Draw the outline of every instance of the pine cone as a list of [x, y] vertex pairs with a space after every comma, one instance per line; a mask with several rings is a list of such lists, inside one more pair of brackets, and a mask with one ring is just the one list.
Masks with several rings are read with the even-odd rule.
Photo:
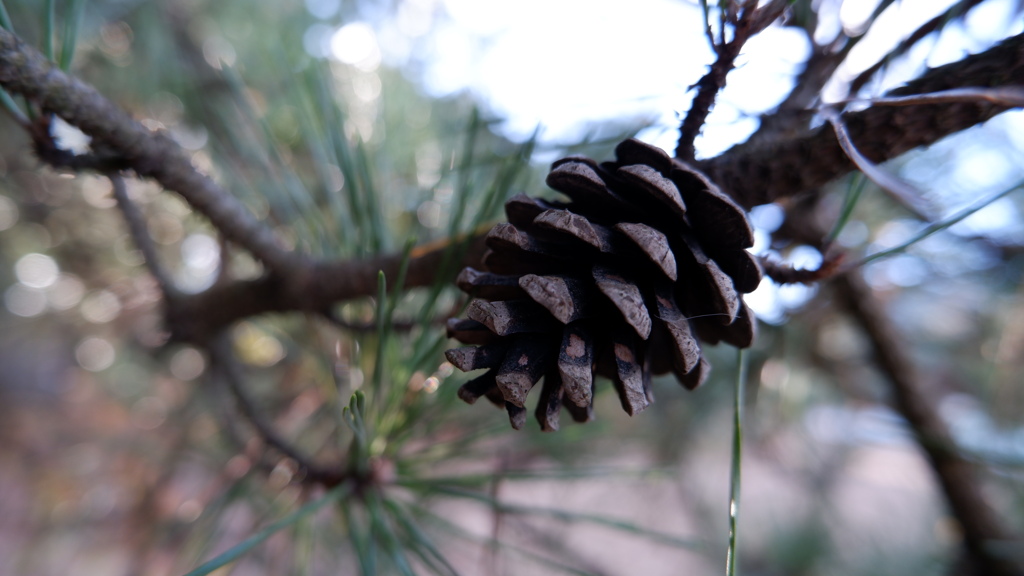
[[744, 249], [753, 245], [753, 233], [744, 211], [695, 169], [640, 141], [629, 139], [616, 146], [616, 161], [599, 164], [585, 157], [570, 157], [554, 162], [546, 184], [571, 199], [565, 203], [516, 195], [504, 205], [509, 222], [497, 225], [486, 237], [485, 272], [466, 267], [458, 277], [458, 287], [473, 296], [465, 319], [449, 319], [448, 335], [469, 346], [446, 351], [447, 360], [463, 371], [487, 368], [487, 372], [460, 387], [459, 397], [471, 404], [482, 396], [507, 410], [514, 429], [525, 424], [527, 394], [540, 379], [545, 379], [535, 414], [543, 430], [557, 430], [562, 405], [580, 423], [592, 418], [595, 373], [611, 379], [625, 411], [633, 416], [652, 402], [651, 375], [673, 372], [682, 385], [693, 390], [705, 381], [710, 369], [698, 341], [746, 347], [753, 343], [755, 323], [739, 294], [754, 291], [763, 276], [757, 261]]

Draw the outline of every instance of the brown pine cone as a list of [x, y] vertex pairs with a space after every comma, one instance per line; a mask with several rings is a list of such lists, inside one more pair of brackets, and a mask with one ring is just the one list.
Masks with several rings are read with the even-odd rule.
[[638, 140], [629, 139], [616, 146], [616, 161], [599, 164], [585, 157], [570, 157], [554, 162], [546, 184], [570, 198], [564, 203], [516, 195], [504, 205], [509, 222], [498, 225], [488, 233], [484, 272], [466, 267], [457, 279], [458, 287], [475, 297], [467, 311], [468, 319], [449, 319], [448, 335], [469, 346], [446, 351], [447, 360], [463, 371], [487, 368], [487, 372], [460, 387], [459, 396], [470, 404], [482, 396], [507, 410], [514, 429], [525, 424], [527, 394], [542, 377], [544, 382], [535, 414], [543, 430], [557, 430], [562, 405], [580, 423], [592, 418], [595, 373], [611, 379], [626, 413], [637, 414], [652, 401], [651, 375], [673, 372], [682, 385], [693, 390], [705, 381], [710, 369], [698, 342], [749, 347], [755, 335], [754, 318], [740, 296], [757, 288], [763, 274], [756, 260], [745, 249], [753, 245], [753, 233], [744, 211], [695, 169]]

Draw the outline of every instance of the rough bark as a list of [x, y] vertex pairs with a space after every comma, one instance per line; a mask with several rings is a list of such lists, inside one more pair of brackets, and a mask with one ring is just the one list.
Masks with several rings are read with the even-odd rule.
[[[698, 163], [699, 167], [726, 192], [746, 207], [763, 204], [821, 186], [833, 179], [854, 170], [854, 165], [841, 148], [830, 125], [824, 124], [792, 138], [737, 145], [719, 156]], [[857, 148], [871, 161], [877, 163], [891, 159], [914, 148], [929, 145], [947, 136], [988, 120], [1008, 108], [984, 102], [962, 102], [902, 108], [876, 107], [842, 115], [843, 120]], [[988, 50], [931, 70], [886, 95], [899, 96], [970, 87], [1024, 86], [1024, 33], [1010, 38]]]

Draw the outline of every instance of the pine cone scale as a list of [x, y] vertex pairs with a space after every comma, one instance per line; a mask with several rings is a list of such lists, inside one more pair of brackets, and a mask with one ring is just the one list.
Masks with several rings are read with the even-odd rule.
[[456, 280], [457, 287], [461, 290], [476, 297], [488, 300], [511, 300], [525, 298], [526, 294], [519, 284], [519, 276], [495, 274], [490, 272], [481, 272], [469, 267], [462, 270]]
[[626, 334], [613, 337], [613, 350], [615, 365], [615, 374], [613, 378], [613, 382], [619, 394], [622, 407], [631, 417], [644, 410], [649, 404], [645, 389], [642, 368], [638, 360], [636, 351], [633, 344], [631, 335]]
[[470, 319], [460, 319], [452, 318], [447, 321], [446, 325], [448, 338], [453, 338], [464, 344], [477, 345], [487, 344], [497, 340], [499, 337], [484, 324]]
[[732, 278], [735, 290], [742, 293], [750, 293], [756, 289], [763, 277], [763, 270], [756, 257], [745, 250], [733, 250], [719, 251], [715, 250], [709, 251], [709, 255], [727, 275]]
[[612, 235], [608, 228], [592, 223], [584, 217], [566, 210], [549, 210], [538, 215], [534, 222], [541, 227], [576, 239], [603, 252], [612, 252]]
[[520, 430], [525, 424], [527, 417], [527, 411], [524, 407], [518, 406], [508, 402], [505, 402], [505, 407], [508, 414], [511, 426], [516, 430]]
[[506, 353], [507, 347], [503, 344], [491, 344], [475, 347], [465, 347], [447, 350], [445, 354], [447, 360], [460, 370], [466, 372], [484, 368], [495, 368], [500, 365]]
[[753, 230], [745, 213], [739, 206], [697, 171], [678, 161], [674, 161], [675, 165], [671, 178], [682, 192], [684, 200], [691, 210], [690, 225], [699, 235], [709, 240], [708, 244], [725, 248], [745, 249], [754, 245]]
[[657, 208], [666, 209], [682, 222], [686, 212], [686, 207], [678, 189], [673, 182], [651, 167], [643, 165], [630, 165], [618, 168], [616, 175], [624, 185], [636, 195], [644, 198], [648, 205], [655, 208], [655, 215]]
[[593, 278], [599, 289], [621, 313], [626, 322], [632, 327], [641, 338], [645, 340], [649, 337], [651, 329], [651, 320], [639, 289], [635, 284], [616, 274], [611, 270], [601, 267], [594, 267], [593, 272]]
[[550, 354], [550, 350], [547, 340], [527, 337], [520, 337], [515, 339], [506, 354], [498, 371], [496, 378], [497, 387], [501, 391], [506, 402], [518, 407], [523, 407], [528, 393], [541, 377], [547, 364], [546, 360]]
[[710, 365], [705, 358], [701, 357], [700, 361], [694, 369], [680, 378], [681, 385], [690, 390], [694, 390], [700, 387], [706, 380], [710, 372]]
[[591, 406], [592, 400], [594, 354], [593, 339], [586, 328], [577, 323], [565, 326], [557, 363], [557, 367], [568, 400], [577, 406], [584, 407]]
[[496, 370], [489, 370], [480, 376], [469, 381], [461, 386], [458, 392], [459, 398], [469, 404], [473, 404], [481, 397], [485, 397], [494, 404], [499, 407], [504, 407], [505, 403], [503, 396], [497, 387], [496, 378], [497, 373]]
[[701, 347], [693, 335], [689, 323], [676, 304], [672, 296], [670, 287], [660, 286], [656, 298], [659, 318], [671, 337], [672, 344], [673, 368], [677, 375], [687, 374], [695, 368], [699, 362], [701, 355]]
[[563, 385], [557, 373], [549, 373], [545, 376], [540, 397], [535, 412], [535, 416], [540, 424], [542, 431], [557, 431], [559, 427], [559, 415], [564, 399]]
[[498, 336], [504, 336], [526, 332], [545, 332], [553, 324], [544, 312], [544, 309], [532, 301], [522, 300], [487, 302], [482, 300], [474, 300], [467, 310], [467, 316], [471, 319], [481, 323]]
[[589, 304], [593, 300], [586, 297], [585, 290], [580, 282], [571, 278], [555, 276], [542, 276], [530, 274], [522, 276], [519, 282], [523, 290], [536, 302], [544, 307], [563, 325], [587, 316], [592, 308]]
[[529, 227], [540, 214], [548, 210], [557, 209], [558, 205], [539, 199], [533, 198], [521, 193], [514, 196], [506, 202], [505, 209], [507, 217], [510, 223], [517, 227], [524, 228]]
[[546, 181], [551, 188], [568, 196], [574, 201], [568, 206], [585, 205], [594, 215], [613, 220], [620, 218], [642, 218], [642, 213], [610, 189], [597, 171], [589, 165], [581, 162], [569, 162], [557, 166], [549, 175]]
[[620, 223], [613, 227], [627, 238], [654, 264], [672, 281], [676, 281], [678, 273], [676, 260], [666, 235], [653, 227], [638, 223]]
[[647, 165], [666, 176], [671, 172], [673, 160], [663, 151], [634, 139], [628, 139], [616, 145], [615, 153], [617, 160], [624, 165]]

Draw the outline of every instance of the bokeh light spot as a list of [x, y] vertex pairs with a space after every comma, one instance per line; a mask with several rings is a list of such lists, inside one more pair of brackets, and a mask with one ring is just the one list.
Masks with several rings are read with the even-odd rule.
[[90, 294], [83, 299], [80, 309], [83, 318], [92, 323], [101, 324], [109, 322], [115, 319], [121, 311], [121, 303], [117, 296], [108, 290], [100, 290]]
[[5, 196], [0, 195], [0, 231], [7, 230], [16, 224], [19, 218], [19, 212], [16, 204], [11, 200]]
[[93, 372], [100, 372], [110, 367], [114, 362], [116, 358], [116, 353], [112, 344], [103, 338], [97, 337], [88, 337], [81, 342], [76, 348], [75, 353], [75, 357], [79, 365], [86, 370]]
[[342, 27], [333, 35], [330, 42], [332, 55], [339, 60], [365, 71], [373, 71], [380, 65], [381, 57], [375, 34], [371, 26], [362, 22], [353, 22]]
[[59, 274], [59, 268], [55, 261], [47, 255], [36, 253], [31, 253], [19, 258], [14, 267], [15, 274], [19, 282], [30, 288], [46, 288], [55, 283]]
[[170, 360], [169, 367], [171, 374], [176, 378], [187, 381], [195, 379], [203, 373], [205, 369], [205, 360], [201, 353], [194, 348], [190, 347], [185, 347], [175, 353]]
[[4, 303], [6, 308], [13, 314], [23, 317], [33, 317], [43, 313], [46, 309], [47, 300], [45, 295], [41, 290], [30, 288], [22, 284], [15, 284], [6, 290], [4, 294]]
[[46, 289], [46, 297], [51, 308], [58, 311], [71, 309], [80, 303], [85, 293], [85, 285], [77, 276], [70, 274], [61, 274], [55, 283]]

